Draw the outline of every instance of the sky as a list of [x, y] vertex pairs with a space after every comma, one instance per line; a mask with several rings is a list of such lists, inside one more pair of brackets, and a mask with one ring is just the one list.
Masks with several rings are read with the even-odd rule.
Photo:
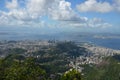
[[49, 28], [48, 30], [49, 32], [49, 29], [56, 30], [70, 31], [83, 32], [109, 32], [120, 33], [120, 0], [0, 0], [0, 30], [2, 26], [3, 27], [11, 27], [9, 28], [18, 27], [25, 27], [29, 28], [33, 27], [37, 27], [41, 28], [41, 27], [45, 29]]

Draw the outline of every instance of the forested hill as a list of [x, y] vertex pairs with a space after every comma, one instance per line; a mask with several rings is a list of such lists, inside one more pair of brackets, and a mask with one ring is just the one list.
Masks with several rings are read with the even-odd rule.
[[[25, 50], [20, 48], [7, 49], [7, 50], [5, 53], [10, 53], [6, 55], [8, 56], [2, 57], [0, 59], [0, 80], [120, 80], [120, 55], [106, 56], [103, 57], [102, 61], [100, 60], [100, 62], [95, 64], [93, 63], [88, 63], [91, 61], [86, 62], [88, 58], [89, 59], [90, 59], [98, 57], [99, 60], [101, 56], [102, 55], [98, 55], [93, 57], [92, 56], [96, 54], [89, 53], [89, 55], [86, 49], [86, 48], [78, 46], [75, 43], [71, 42], [59, 42], [54, 45], [43, 46], [43, 45], [39, 47], [39, 50], [34, 52], [28, 52], [26, 53], [28, 46]], [[77, 68], [76, 70], [76, 66], [80, 67], [81, 71], [80, 72]], [[71, 62], [73, 62], [73, 65], [71, 65]], [[84, 61], [84, 64], [80, 64], [78, 63], [83, 63]], [[2, 52], [0, 53], [4, 54]], [[82, 61], [82, 62], [80, 61], [81, 59]], [[35, 44], [34, 46], [36, 46]], [[4, 53], [4, 49], [3, 51]], [[38, 48], [38, 45], [37, 46]]]

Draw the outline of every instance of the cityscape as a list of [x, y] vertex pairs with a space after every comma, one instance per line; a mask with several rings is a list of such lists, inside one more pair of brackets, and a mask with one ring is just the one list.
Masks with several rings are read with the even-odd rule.
[[0, 0], [0, 80], [120, 80], [120, 0]]

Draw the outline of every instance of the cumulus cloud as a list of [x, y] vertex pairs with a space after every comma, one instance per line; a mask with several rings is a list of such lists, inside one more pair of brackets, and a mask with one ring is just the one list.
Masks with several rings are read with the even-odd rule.
[[115, 3], [113, 5], [115, 9], [119, 12], [120, 12], [120, 0], [114, 0]]
[[54, 3], [55, 5], [56, 1], [57, 0], [48, 0], [50, 1], [46, 0], [29, 0], [28, 2], [27, 0], [26, 8], [28, 12], [33, 16], [31, 17], [37, 17], [45, 15], [49, 14], [48, 13], [48, 9], [52, 7]]
[[113, 11], [117, 11], [120, 12], [120, 0], [113, 0], [113, 3], [110, 3], [106, 1], [108, 0], [104, 1], [90, 0], [85, 0], [84, 2], [76, 6], [76, 9], [77, 7], [78, 11], [83, 12], [96, 12], [105, 13]]
[[[71, 7], [71, 3], [67, 1], [63, 0], [48, 0], [50, 1], [46, 0], [27, 0], [25, 4], [26, 4], [24, 8], [18, 7], [20, 6], [17, 0], [13, 0], [10, 2], [6, 2], [6, 8], [9, 9], [9, 12], [4, 12], [7, 14], [5, 15], [4, 16], [12, 20], [13, 21], [23, 22], [23, 21], [26, 22], [31, 21], [35, 21], [39, 22], [37, 21], [41, 19], [40, 18], [44, 16], [48, 16], [50, 18], [54, 20], [61, 21], [75, 21], [73, 22], [77, 21], [82, 22], [86, 21], [86, 18], [78, 16], [72, 9]], [[1, 19], [3, 19], [2, 16]]]
[[78, 5], [77, 4], [77, 9], [81, 12], [93, 11], [97, 12], [106, 13], [104, 12], [109, 12], [113, 10], [113, 8], [110, 3], [106, 2], [97, 2], [97, 0], [86, 0], [85, 2]]
[[94, 19], [90, 19], [87, 23], [88, 27], [101, 27], [102, 28], [111, 27], [112, 25], [106, 22], [99, 18], [92, 18]]
[[5, 13], [1, 12], [0, 13], [0, 24], [8, 24], [9, 20]]
[[71, 7], [71, 3], [69, 2], [67, 2], [63, 0], [59, 1], [61, 2], [57, 2], [57, 4], [56, 4], [50, 8], [49, 7], [49, 11], [50, 15], [49, 13], [50, 17], [52, 17], [52, 19], [57, 20], [69, 20], [74, 17], [75, 17], [75, 15], [72, 10]]
[[69, 24], [67, 23], [62, 24], [63, 26], [66, 25], [73, 27], [84, 27], [88, 28], [86, 27], [93, 28], [107, 28], [112, 26], [112, 25], [99, 18], [91, 18], [93, 19], [89, 19], [84, 22], [70, 22]]
[[[45, 23], [42, 19], [42, 17], [46, 16], [50, 18], [52, 20], [57, 21], [61, 24], [64, 24], [61, 26], [68, 26], [91, 27], [92, 27], [111, 26], [106, 23], [100, 19], [96, 18], [92, 19], [88, 19], [87, 17], [82, 17], [75, 12], [71, 7], [71, 3], [65, 0], [30, 0], [22, 1], [22, 5], [24, 2], [24, 7], [21, 7], [19, 2], [17, 1], [19, 0], [12, 0], [11, 2], [7, 1], [6, 3], [6, 7], [9, 11], [8, 12], [2, 11], [0, 11], [0, 24], [5, 25], [3, 24], [16, 25], [14, 24], [19, 25], [35, 25], [37, 24], [41, 26], [45, 25]], [[94, 0], [87, 0], [87, 2], [85, 4], [87, 5], [86, 9], [83, 10], [86, 11], [89, 9], [87, 8], [94, 10], [98, 10], [98, 12], [108, 12], [108, 11], [113, 9], [109, 6], [109, 5], [111, 5], [105, 2], [103, 3], [99, 2], [99, 3]], [[110, 10], [103, 9], [104, 4], [105, 5], [108, 5], [107, 8]], [[93, 7], [90, 5], [95, 5], [93, 6], [97, 8], [92, 9]], [[79, 4], [78, 9], [80, 6]], [[84, 4], [83, 2], [82, 6]], [[97, 9], [99, 8], [99, 10]]]
[[10, 2], [6, 2], [6, 8], [10, 9], [14, 9], [18, 8], [18, 4], [17, 0], [13, 0]]

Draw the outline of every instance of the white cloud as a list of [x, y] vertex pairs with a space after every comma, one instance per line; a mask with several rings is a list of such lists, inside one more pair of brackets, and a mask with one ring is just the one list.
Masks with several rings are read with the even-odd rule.
[[117, 11], [120, 12], [120, 0], [113, 0], [113, 3], [110, 3], [106, 1], [108, 0], [104, 1], [91, 0], [87, 0], [82, 3], [76, 6], [76, 9], [77, 7], [78, 11], [83, 12], [96, 12], [105, 13], [113, 11]]
[[18, 4], [17, 0], [12, 0], [11, 2], [7, 2], [6, 4], [6, 8], [10, 9], [14, 9], [18, 8]]
[[27, 10], [32, 16], [33, 17], [37, 17], [42, 16], [47, 14], [49, 8], [51, 8], [52, 4], [56, 2], [55, 0], [48, 0], [50, 1], [46, 0], [29, 0], [26, 5]]
[[4, 16], [6, 15], [2, 12], [0, 12], [0, 24], [8, 24], [9, 20], [7, 16]]
[[112, 26], [112, 25], [106, 22], [99, 18], [94, 18], [92, 19], [88, 19], [87, 21], [80, 23], [82, 22], [73, 22], [65, 23], [67, 22], [62, 23], [62, 26], [66, 26], [67, 24], [67, 26], [76, 27], [84, 27], [88, 28], [86, 27], [93, 28], [107, 28]]
[[82, 22], [86, 21], [86, 18], [81, 17], [76, 14], [72, 9], [71, 7], [71, 3], [64, 0], [48, 0], [50, 1], [46, 0], [30, 0], [26, 1], [26, 4], [24, 8], [19, 7], [19, 2], [18, 4], [17, 0], [13, 0], [10, 2], [6, 2], [6, 6], [9, 10], [10, 8], [9, 12], [4, 12], [6, 13], [6, 17], [7, 17], [13, 21], [18, 21], [18, 24], [20, 21], [20, 23], [24, 21], [26, 22], [31, 21], [36, 21], [38, 22], [42, 16], [47, 16], [54, 20], [61, 21], [75, 21], [73, 22], [77, 21]]
[[106, 28], [107, 27], [111, 27], [112, 25], [106, 22], [99, 18], [92, 18], [94, 19], [90, 19], [87, 23], [88, 27], [94, 27], [92, 28], [97, 27]]
[[85, 12], [92, 11], [99, 12], [103, 13], [112, 11], [113, 10], [113, 6], [109, 3], [107, 2], [97, 2], [97, 0], [86, 0], [85, 2], [78, 5], [77, 4], [77, 9], [81, 12]]
[[[20, 4], [17, 0], [13, 0], [10, 2], [6, 2], [6, 8], [10, 10], [7, 12], [1, 11], [0, 14], [0, 26], [2, 23], [2, 25], [6, 24], [11, 25], [33, 25], [38, 26], [36, 25], [43, 26], [46, 24], [48, 25], [48, 23], [45, 23], [42, 19], [42, 17], [47, 16], [51, 19], [57, 21], [61, 24], [63, 24], [62, 26], [84, 27], [96, 27], [107, 26], [107, 23], [106, 23], [100, 19], [96, 18], [92, 19], [88, 19], [87, 17], [80, 17], [71, 7], [71, 3], [67, 1], [63, 0], [28, 0], [24, 2], [25, 6], [24, 8], [20, 6]], [[86, 5], [89, 5], [90, 9], [93, 8], [90, 6], [96, 3], [101, 6], [107, 5], [106, 4], [108, 3], [98, 3], [94, 0], [87, 0], [92, 2], [87, 2]], [[105, 10], [106, 12], [108, 11], [104, 9], [103, 11], [102, 10], [103, 7], [99, 10], [99, 11], [104, 12]], [[98, 7], [99, 8], [96, 4], [94, 7]], [[86, 10], [87, 12], [87, 9]]]
[[53, 4], [55, 5], [50, 8], [49, 9], [49, 15], [48, 13], [49, 17], [50, 17], [54, 20], [60, 21], [64, 23], [64, 22], [71, 23], [83, 23], [87, 21], [89, 19], [86, 17], [81, 17], [77, 14], [76, 13], [71, 7], [71, 3], [64, 0], [59, 1], [61, 0], [57, 1], [56, 4]]
[[115, 3], [113, 5], [115, 9], [119, 12], [120, 12], [120, 0], [114, 0]]
[[74, 14], [71, 8], [71, 3], [69, 2], [64, 1], [66, 0], [63, 0], [56, 2], [56, 4], [50, 8], [49, 7], [49, 11], [50, 15], [49, 13], [50, 17], [52, 17], [52, 19], [57, 20], [70, 20], [73, 16], [74, 18]]
[[28, 3], [26, 4], [26, 8], [28, 12], [32, 17], [33, 18], [42, 17], [40, 16], [45, 16], [46, 15], [55, 20], [69, 20], [74, 17], [75, 17], [74, 11], [71, 9], [71, 3], [64, 0], [48, 0], [50, 1], [46, 0], [32, 0], [28, 1]]

